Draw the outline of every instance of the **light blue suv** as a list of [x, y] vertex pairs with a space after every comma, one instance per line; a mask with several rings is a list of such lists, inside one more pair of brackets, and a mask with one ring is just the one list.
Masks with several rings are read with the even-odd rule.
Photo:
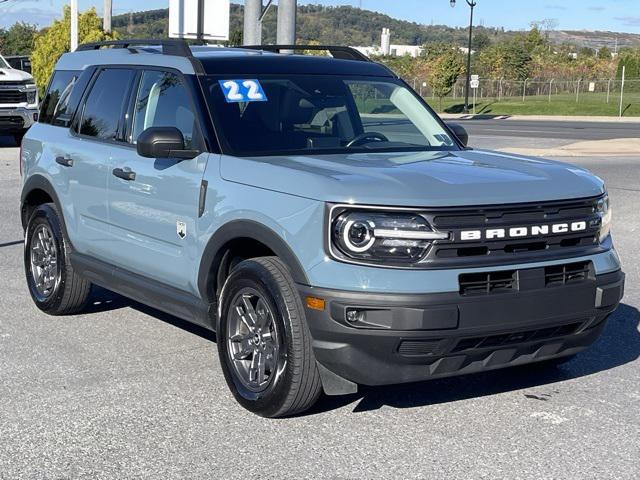
[[40, 309], [54, 315], [81, 312], [95, 284], [216, 331], [220, 361], [231, 391], [245, 408], [267, 417], [290, 415], [309, 409], [323, 391], [330, 395], [356, 392], [358, 386], [409, 382], [536, 362], [565, 360], [594, 342], [623, 295], [624, 276], [610, 236], [611, 207], [602, 181], [583, 169], [555, 162], [467, 148], [464, 128], [444, 124], [415, 92], [388, 69], [345, 47], [302, 47], [328, 50], [332, 56], [279, 53], [282, 47], [231, 48], [191, 47], [181, 41], [124, 41], [85, 45], [59, 59], [42, 106], [40, 121], [26, 134], [21, 153], [23, 180], [21, 211], [25, 232], [25, 270], [31, 296]]

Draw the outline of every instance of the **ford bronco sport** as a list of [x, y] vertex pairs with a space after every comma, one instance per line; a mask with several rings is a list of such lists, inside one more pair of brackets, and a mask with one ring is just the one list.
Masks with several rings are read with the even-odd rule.
[[610, 234], [611, 209], [603, 181], [580, 168], [557, 162], [467, 148], [464, 129], [444, 123], [410, 87], [387, 68], [346, 47], [303, 47], [329, 50], [331, 56], [280, 53], [292, 46], [238, 48], [190, 47], [181, 41], [127, 41], [85, 45], [59, 59], [42, 105], [40, 121], [25, 136], [21, 157], [23, 176], [21, 211], [25, 232], [25, 275], [33, 301], [43, 311], [55, 315], [81, 312], [95, 284], [215, 331], [220, 361], [229, 387], [241, 405], [268, 418], [293, 414], [310, 408], [323, 390], [329, 396], [355, 392], [359, 385], [397, 384], [539, 362], [559, 362], [592, 345], [622, 297], [624, 277]]

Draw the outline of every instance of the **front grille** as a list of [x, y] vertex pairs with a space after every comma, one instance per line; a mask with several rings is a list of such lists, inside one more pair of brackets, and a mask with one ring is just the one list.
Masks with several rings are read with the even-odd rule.
[[[436, 230], [450, 233], [450, 239], [434, 241], [423, 263], [433, 268], [438, 267], [480, 265], [495, 265], [518, 261], [531, 261], [561, 258], [599, 253], [605, 250], [598, 241], [600, 218], [596, 210], [597, 198], [525, 204], [479, 207], [475, 209], [450, 208], [430, 211], [423, 213]], [[485, 238], [486, 230], [503, 229], [508, 232], [509, 228], [522, 227], [531, 231], [531, 226], [548, 226], [574, 222], [586, 222], [587, 226], [585, 230], [535, 235], [529, 234], [521, 238]], [[462, 240], [462, 231], [481, 231], [484, 237], [478, 240]]]
[[517, 280], [517, 271], [512, 270], [508, 271], [501, 271], [464, 274], [460, 275], [459, 281], [460, 287], [460, 292], [462, 295], [485, 294], [496, 293], [513, 290], [516, 286]]
[[464, 296], [494, 294], [515, 291], [555, 287], [582, 282], [594, 278], [594, 273], [592, 263], [588, 261], [548, 266], [543, 268], [468, 273], [459, 275], [459, 293]]
[[545, 286], [561, 286], [570, 283], [576, 283], [588, 279], [591, 271], [591, 262], [581, 262], [577, 263], [549, 266], [545, 268]]
[[433, 355], [436, 351], [442, 339], [434, 339], [432, 340], [406, 340], [401, 342], [397, 351], [402, 355], [407, 356], [420, 356]]
[[13, 81], [2, 80], [0, 84], [2, 87], [13, 86], [22, 86], [30, 84], [34, 84], [34, 80], [11, 80]]
[[27, 101], [26, 92], [22, 92], [17, 90], [4, 90], [0, 89], [0, 104], [12, 104], [23, 103]]
[[22, 128], [24, 125], [24, 119], [20, 116], [0, 116], [0, 127], [11, 127]]
[[547, 340], [556, 337], [566, 336], [576, 333], [584, 322], [580, 321], [574, 323], [544, 328], [497, 335], [474, 337], [460, 340], [452, 350], [451, 353], [461, 352], [467, 350], [498, 347], [539, 340]]

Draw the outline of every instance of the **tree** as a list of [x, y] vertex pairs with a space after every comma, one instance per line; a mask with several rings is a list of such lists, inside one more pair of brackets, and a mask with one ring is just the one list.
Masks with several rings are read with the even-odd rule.
[[228, 42], [224, 43], [228, 46], [234, 47], [237, 46], [242, 46], [243, 44], [243, 31], [240, 29], [234, 29], [230, 34]]
[[23, 22], [18, 22], [13, 25], [7, 30], [4, 32], [2, 50], [4, 55], [30, 55], [33, 48], [34, 39], [37, 33], [37, 27]]
[[593, 57], [596, 55], [595, 54], [594, 50], [588, 47], [582, 47], [578, 52], [578, 57]]
[[[63, 10], [63, 18], [54, 22], [49, 28], [45, 30], [35, 38], [32, 59], [32, 71], [38, 87], [41, 93], [44, 91], [56, 64], [61, 55], [69, 51], [70, 47], [70, 30], [71, 16], [69, 7], [65, 6]], [[79, 15], [78, 22], [78, 28], [79, 44], [83, 43], [110, 40], [118, 37], [114, 34], [108, 35], [102, 30], [102, 23], [94, 7]]]
[[597, 58], [601, 59], [602, 60], [611, 60], [612, 56], [612, 52], [611, 51], [608, 47], [604, 46], [598, 50]]
[[472, 44], [472, 48], [475, 52], [479, 52], [486, 48], [490, 46], [492, 42], [489, 36], [484, 31], [480, 31], [473, 35]]
[[450, 52], [457, 47], [449, 43], [445, 42], [441, 42], [429, 42], [424, 44], [420, 55], [429, 59], [439, 57], [446, 54]]
[[464, 64], [460, 54], [450, 51], [434, 59], [431, 63], [431, 68], [428, 74], [427, 79], [435, 96], [439, 98], [439, 109], [442, 110], [442, 98], [450, 93], [459, 76], [464, 72]]
[[531, 59], [531, 55], [526, 49], [521, 41], [516, 39], [494, 44], [482, 51], [478, 57], [477, 64], [480, 72], [486, 76], [492, 78], [500, 78], [518, 80], [522, 80], [528, 77]]
[[[625, 50], [621, 52], [616, 73], [616, 80], [622, 80], [622, 73], [623, 65], [625, 68], [625, 79], [635, 79], [640, 78], [640, 49], [634, 50]], [[625, 91], [636, 91], [640, 90], [640, 85], [637, 85], [638, 82], [630, 82], [625, 85]]]

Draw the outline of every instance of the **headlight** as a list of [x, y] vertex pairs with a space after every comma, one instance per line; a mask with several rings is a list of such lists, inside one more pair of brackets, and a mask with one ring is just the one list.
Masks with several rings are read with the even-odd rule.
[[350, 259], [363, 263], [368, 263], [392, 266], [409, 266], [420, 261], [425, 255], [434, 240], [448, 238], [450, 234], [434, 231], [425, 218], [418, 214], [413, 213], [368, 211], [364, 210], [346, 210], [333, 216], [331, 227], [331, 249], [334, 256], [344, 259]]
[[27, 103], [30, 104], [35, 104], [37, 100], [37, 90], [33, 89], [35, 90], [28, 90], [26, 93]]
[[611, 209], [609, 198], [607, 194], [597, 201], [596, 210], [599, 215], [601, 220], [601, 224], [599, 234], [599, 240], [601, 244], [610, 234], [611, 225], [612, 217], [612, 207]]

